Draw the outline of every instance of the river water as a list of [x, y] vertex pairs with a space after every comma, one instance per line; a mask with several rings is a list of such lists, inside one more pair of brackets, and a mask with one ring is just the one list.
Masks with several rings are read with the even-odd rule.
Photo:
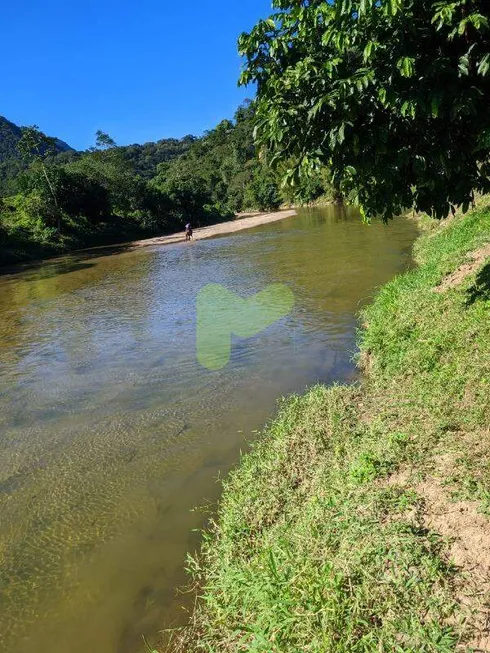
[[[274, 411], [277, 398], [317, 382], [350, 381], [356, 376], [351, 357], [355, 350], [356, 311], [371, 298], [376, 288], [410, 265], [410, 249], [417, 232], [413, 222], [401, 219], [389, 225], [363, 225], [354, 210], [330, 207], [303, 211], [296, 217], [216, 239], [165, 247], [72, 256], [0, 276], [0, 649], [1, 653], [140, 653], [143, 633], [156, 644], [159, 629], [182, 622], [184, 598], [175, 592], [186, 581], [183, 569], [186, 552], [196, 550], [203, 513], [192, 508], [212, 504], [219, 496], [218, 476], [226, 473]], [[291, 313], [249, 340], [234, 338], [230, 363], [218, 372], [201, 367], [196, 357], [196, 294], [208, 283], [218, 283], [246, 298], [275, 282], [288, 285], [296, 302]]]

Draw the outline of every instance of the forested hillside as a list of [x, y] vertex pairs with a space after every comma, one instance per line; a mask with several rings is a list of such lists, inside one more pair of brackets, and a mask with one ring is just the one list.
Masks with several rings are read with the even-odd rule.
[[[17, 149], [17, 145], [21, 138], [22, 132], [20, 127], [0, 115], [0, 194], [4, 193], [8, 191], [8, 183], [17, 177], [20, 172], [25, 169], [26, 165], [23, 161]], [[58, 139], [54, 139], [55, 148], [57, 152], [73, 152], [72, 148], [64, 142]]]
[[[149, 180], [156, 175], [158, 164], [170, 161], [184, 154], [197, 139], [195, 136], [189, 135], [181, 139], [170, 138], [143, 144], [134, 144], [120, 147], [126, 158], [134, 169], [135, 173]], [[20, 155], [17, 146], [22, 134], [22, 128], [0, 115], [0, 195], [6, 195], [15, 186], [14, 181], [27, 166]], [[64, 165], [80, 158], [83, 153], [75, 150], [62, 140], [54, 138], [55, 153], [47, 157], [48, 162]]]
[[153, 178], [157, 172], [157, 167], [160, 163], [169, 162], [185, 153], [197, 139], [195, 136], [189, 135], [181, 139], [169, 138], [171, 139], [162, 139], [156, 142], [149, 142], [142, 145], [136, 144], [121, 147], [126, 159], [129, 161], [135, 172], [137, 174], [147, 179]]
[[182, 139], [166, 139], [142, 145], [118, 146], [107, 133], [97, 131], [95, 146], [84, 152], [76, 152], [56, 139], [47, 137], [36, 128], [19, 128], [6, 120], [2, 134], [2, 147], [5, 154], [5, 183], [0, 188], [0, 264], [58, 253], [86, 245], [120, 242], [125, 239], [180, 230], [189, 220], [197, 227], [233, 217], [236, 212], [251, 209], [268, 210], [277, 208], [284, 202], [310, 202], [329, 190], [328, 177], [324, 169], [319, 169], [303, 179], [300, 187], [281, 186], [278, 171], [272, 170], [266, 150], [257, 151], [254, 142], [255, 112], [253, 103], [247, 103], [238, 109], [233, 120], [225, 120], [199, 138], [187, 136]]

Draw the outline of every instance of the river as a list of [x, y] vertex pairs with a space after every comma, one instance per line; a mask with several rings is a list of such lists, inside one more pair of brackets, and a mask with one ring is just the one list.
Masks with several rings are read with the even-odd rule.
[[[186, 551], [195, 551], [204, 517], [195, 506], [212, 506], [219, 494], [218, 476], [226, 474], [273, 413], [279, 396], [299, 391], [316, 382], [353, 381], [356, 373], [351, 359], [355, 349], [356, 313], [379, 286], [410, 265], [410, 249], [417, 232], [414, 222], [400, 218], [389, 225], [363, 225], [353, 209], [331, 207], [300, 211], [297, 217], [211, 240], [108, 254], [79, 254], [10, 272], [0, 277], [0, 647], [1, 653], [141, 653], [143, 633], [155, 644], [159, 629], [183, 622], [185, 598], [175, 592], [186, 580], [183, 569]], [[290, 313], [251, 339], [234, 338], [230, 363], [218, 372], [201, 367], [196, 358], [196, 292], [209, 283], [218, 283], [246, 298], [273, 283], [287, 284], [296, 302]]]

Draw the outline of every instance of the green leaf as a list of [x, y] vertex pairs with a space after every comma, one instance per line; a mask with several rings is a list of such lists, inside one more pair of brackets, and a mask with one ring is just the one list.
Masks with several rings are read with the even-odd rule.
[[373, 41], [369, 41], [366, 45], [364, 49], [363, 58], [365, 64], [371, 57], [375, 45]]
[[469, 59], [468, 55], [463, 55], [459, 60], [458, 67], [460, 74], [464, 76], [468, 76], [469, 74]]
[[479, 63], [477, 70], [478, 74], [485, 76], [487, 75], [490, 69], [490, 53], [487, 53], [487, 54], [483, 56]]
[[477, 13], [471, 13], [468, 19], [476, 30], [481, 30], [485, 29], [487, 30], [489, 26], [488, 19], [484, 15]]
[[403, 77], [412, 77], [414, 74], [414, 69], [415, 59], [411, 57], [401, 57], [397, 63], [397, 67]]
[[466, 30], [468, 23], [468, 19], [466, 18], [461, 21], [460, 22], [458, 27], [457, 32], [460, 36], [464, 34]]
[[341, 144], [344, 142], [345, 138], [345, 123], [342, 123], [338, 130], [338, 143]]
[[439, 104], [440, 106], [439, 98], [435, 96], [434, 95], [431, 99], [431, 114], [433, 118], [437, 118], [439, 114]]

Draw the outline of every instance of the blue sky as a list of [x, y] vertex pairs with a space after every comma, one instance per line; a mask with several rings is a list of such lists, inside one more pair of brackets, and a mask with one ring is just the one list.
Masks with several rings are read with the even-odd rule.
[[254, 93], [252, 89], [237, 89], [237, 82], [241, 64], [235, 44], [240, 32], [251, 28], [258, 19], [271, 14], [271, 0], [21, 0], [2, 0], [0, 28], [0, 59], [2, 63], [2, 91], [0, 114], [20, 125], [37, 124], [45, 132], [63, 139], [75, 148], [84, 149], [93, 144], [93, 135], [98, 128], [106, 131], [120, 144], [139, 143], [171, 136], [179, 137], [191, 133], [198, 135], [226, 117], [231, 117], [241, 101]]

